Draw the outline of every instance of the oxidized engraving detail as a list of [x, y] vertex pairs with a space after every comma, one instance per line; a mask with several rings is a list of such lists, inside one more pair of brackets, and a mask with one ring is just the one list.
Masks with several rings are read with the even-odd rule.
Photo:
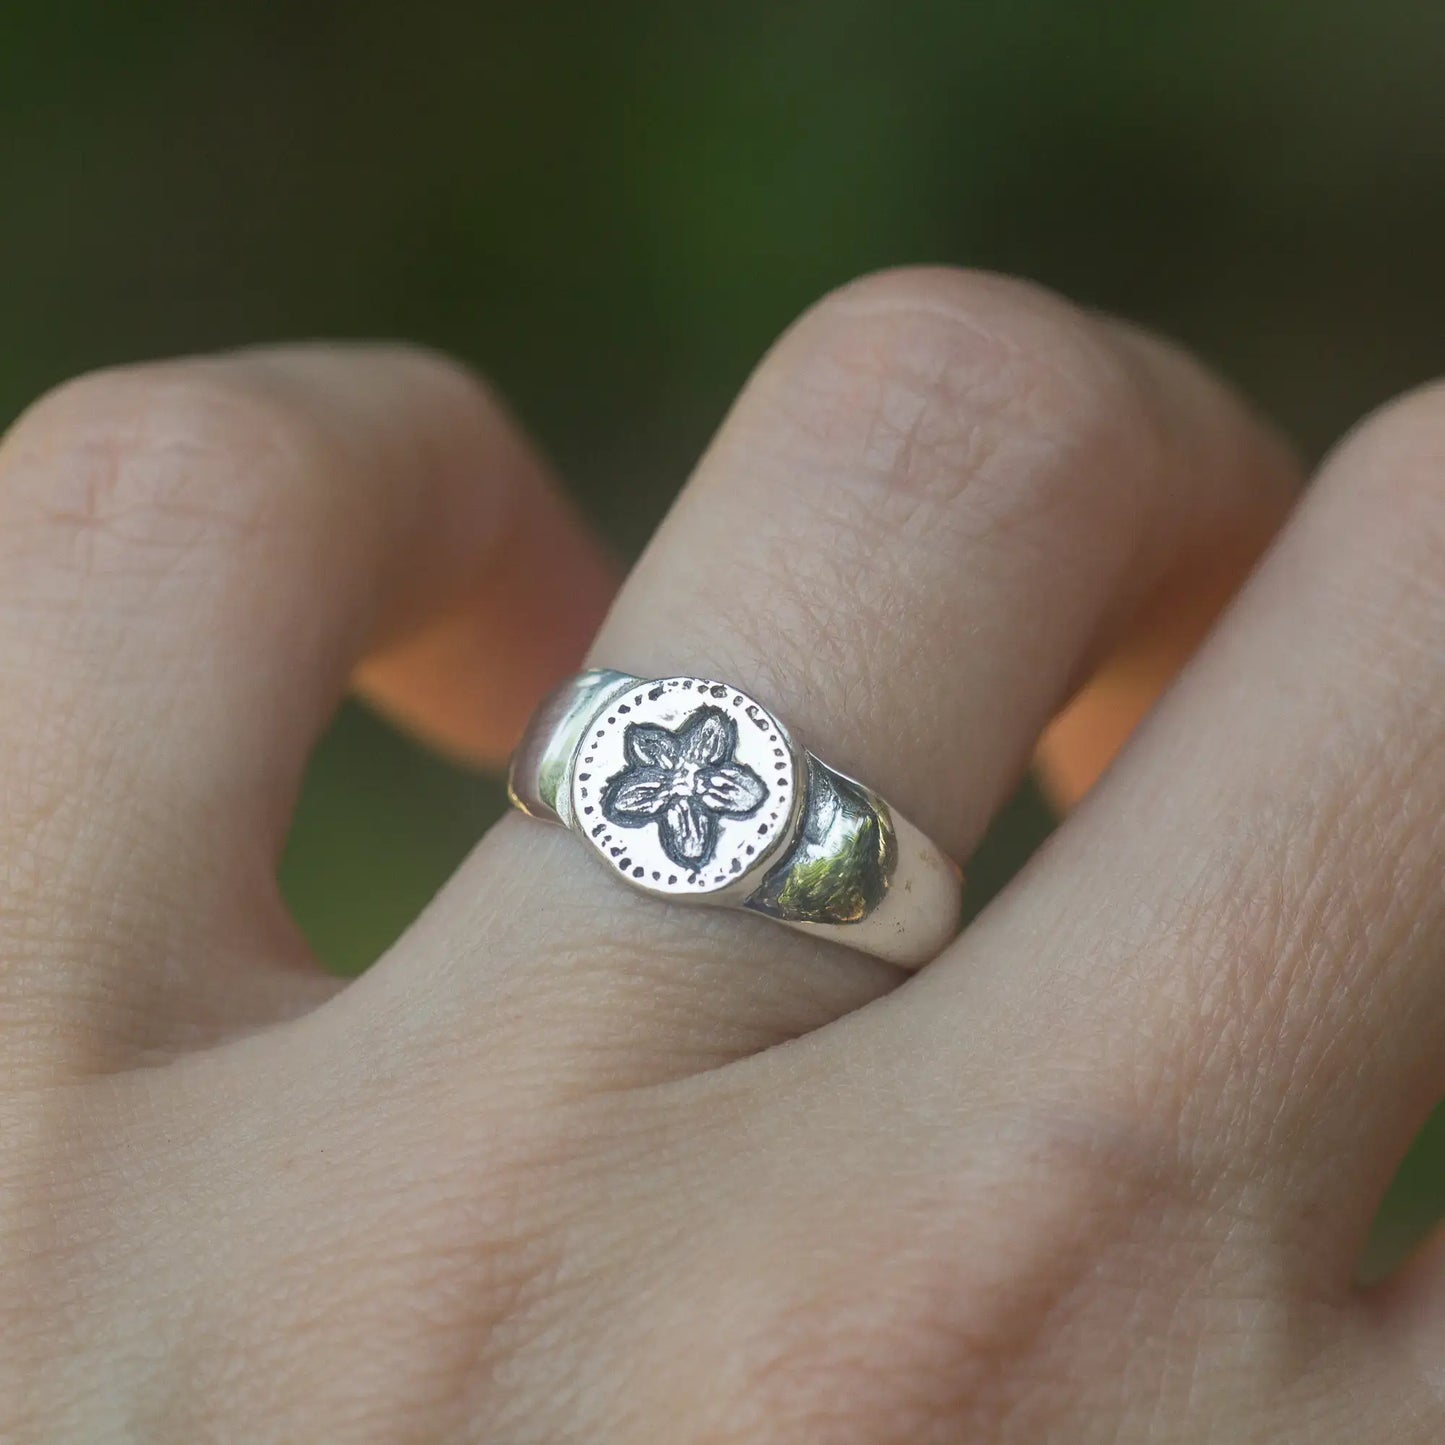
[[717, 849], [720, 818], [747, 819], [759, 811], [770, 791], [755, 771], [737, 760], [738, 734], [735, 721], [717, 707], [706, 706], [693, 711], [676, 730], [650, 723], [629, 723], [624, 733], [626, 768], [609, 779], [600, 801], [603, 816], [619, 827], [638, 828], [655, 824], [663, 853], [680, 867], [695, 871], [711, 862]]
[[749, 696], [714, 680], [683, 676], [631, 683], [605, 695], [570, 749], [567, 809], [569, 821], [602, 861], [637, 887], [662, 897], [713, 900], [724, 894], [741, 898], [790, 842], [801, 803], [802, 756], [781, 724]]

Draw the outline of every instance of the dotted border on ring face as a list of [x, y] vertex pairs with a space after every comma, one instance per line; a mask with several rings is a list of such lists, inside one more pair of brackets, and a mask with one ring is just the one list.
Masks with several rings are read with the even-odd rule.
[[[573, 765], [571, 799], [574, 827], [586, 837], [599, 857], [634, 886], [664, 898], [706, 897], [729, 890], [766, 864], [791, 831], [803, 771], [789, 734], [768, 710], [745, 693], [707, 678], [673, 677], [641, 683], [614, 696], [586, 731]], [[676, 694], [691, 695], [689, 712], [705, 706], [719, 707], [737, 722], [740, 736], [739, 761], [747, 761], [768, 785], [769, 794], [758, 814], [744, 821], [725, 819], [721, 825], [728, 833], [748, 831], [749, 840], [725, 858], [715, 857], [707, 866], [691, 872], [664, 858], [656, 867], [635, 858], [638, 829], [618, 826], [602, 816], [600, 800], [611, 772], [602, 757], [611, 734], [620, 737], [630, 722], [656, 722], [655, 705]], [[747, 757], [743, 752], [741, 739], [748, 739]]]

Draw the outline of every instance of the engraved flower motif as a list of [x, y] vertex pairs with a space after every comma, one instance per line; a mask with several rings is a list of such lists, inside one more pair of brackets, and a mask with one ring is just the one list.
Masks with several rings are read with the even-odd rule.
[[716, 707], [703, 707], [693, 712], [676, 731], [655, 724], [630, 723], [623, 737], [628, 767], [610, 779], [602, 798], [602, 811], [613, 823], [627, 828], [656, 823], [662, 850], [678, 866], [694, 871], [709, 862], [717, 846], [719, 822], [724, 817], [745, 818], [759, 810], [769, 790], [753, 770], [736, 760], [737, 731], [735, 722]]

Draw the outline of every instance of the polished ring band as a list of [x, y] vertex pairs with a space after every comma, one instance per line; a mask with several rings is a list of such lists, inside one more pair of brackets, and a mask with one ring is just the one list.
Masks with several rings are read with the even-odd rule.
[[799, 745], [779, 720], [746, 694], [723, 683], [691, 676], [648, 680], [598, 668], [573, 677], [542, 702], [513, 758], [508, 789], [511, 802], [529, 816], [563, 825], [579, 836], [614, 874], [646, 893], [673, 901], [741, 908], [914, 969], [936, 956], [958, 931], [962, 899], [962, 875], [946, 855], [867, 787], [829, 767]]

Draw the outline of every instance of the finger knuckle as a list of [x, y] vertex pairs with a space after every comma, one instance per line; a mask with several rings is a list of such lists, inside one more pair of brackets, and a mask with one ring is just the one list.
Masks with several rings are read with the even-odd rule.
[[[747, 1318], [746, 1349], [731, 1354], [732, 1378], [722, 1383], [737, 1412], [733, 1422], [740, 1438], [835, 1441], [855, 1445], [886, 1439], [993, 1438], [1027, 1398], [1042, 1412], [1048, 1360], [1069, 1332], [1072, 1313], [1086, 1308], [1075, 1296], [1078, 1274], [1057, 1272], [1065, 1260], [1050, 1257], [1034, 1240], [1000, 1241], [997, 1266], [972, 1255], [961, 1234], [949, 1240], [936, 1222], [907, 1237], [897, 1232], [900, 1220], [921, 1224], [917, 1216], [893, 1201], [890, 1232], [849, 1227], [837, 1236], [847, 1250], [796, 1241], [785, 1260], [735, 1269], [726, 1318]], [[727, 1341], [700, 1341], [699, 1358], [728, 1358]]]
[[0, 525], [14, 550], [53, 555], [57, 547], [86, 566], [134, 566], [138, 556], [153, 560], [211, 544], [269, 537], [293, 522], [302, 479], [320, 451], [333, 444], [320, 427], [251, 379], [242, 366], [198, 363], [128, 367], [90, 374], [63, 384], [31, 406], [0, 444]]
[[[1214, 1331], [1202, 1304], [1214, 1291], [1268, 1309], [1272, 1276], [1253, 1247], [1240, 1247], [1233, 1222], [1177, 1168], [1161, 1166], [1134, 1124], [1098, 1112], [1011, 1105], [990, 1118], [986, 1133], [996, 1154], [964, 1149], [884, 1191], [857, 1190], [837, 1215], [820, 1205], [806, 1239], [790, 1234], [727, 1271], [739, 1293], [722, 1300], [721, 1317], [747, 1320], [750, 1345], [731, 1393], [750, 1413], [738, 1423], [740, 1436], [757, 1421], [770, 1421], [780, 1433], [756, 1438], [837, 1440], [1054, 1438], [1087, 1399], [1098, 1412], [1109, 1411], [1110, 1343], [1132, 1327], [1151, 1339], [1197, 1339], [1213, 1360], [1228, 1360], [1246, 1378], [1263, 1374], [1261, 1342]], [[1058, 1360], [1076, 1361], [1084, 1377], [1062, 1378]], [[698, 1348], [712, 1360], [721, 1348], [705, 1339]]]
[[1345, 478], [1343, 484], [1363, 493], [1383, 520], [1389, 522], [1400, 535], [1416, 535], [1435, 559], [1438, 570], [1445, 530], [1445, 379], [1427, 384], [1384, 405], [1359, 424], [1325, 465], [1326, 480]]
[[865, 276], [818, 302], [780, 349], [787, 400], [807, 446], [835, 457], [842, 447], [912, 517], [921, 500], [946, 513], [966, 498], [970, 531], [1065, 507], [1098, 506], [1097, 478], [1136, 476], [1148, 467], [1126, 465], [1139, 450], [1158, 447], [1158, 429], [1134, 371], [1103, 328], [1072, 304], [1031, 283], [981, 272], [943, 269], [908, 269]]

